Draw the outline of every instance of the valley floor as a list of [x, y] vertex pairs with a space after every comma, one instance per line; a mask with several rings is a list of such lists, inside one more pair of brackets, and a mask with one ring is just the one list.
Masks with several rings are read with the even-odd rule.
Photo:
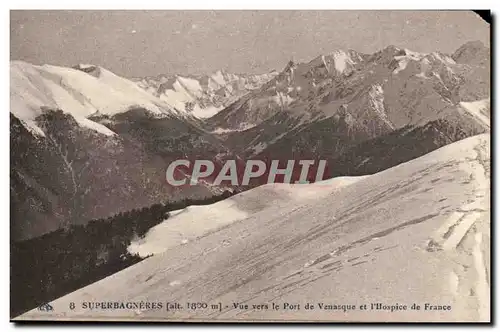
[[[355, 178], [340, 178], [309, 185], [265, 185], [206, 207], [192, 207], [176, 213], [167, 221], [153, 228], [145, 238], [132, 244], [129, 250], [145, 255], [152, 252], [156, 255], [122, 271], [52, 302], [53, 312], [42, 312], [35, 309], [22, 315], [14, 320], [135, 320], [255, 321], [490, 321], [490, 135], [484, 134], [453, 143], [419, 158], [370, 176]], [[162, 302], [162, 309], [87, 309], [85, 302]], [[408, 310], [372, 310], [371, 303], [381, 303], [388, 306], [407, 305]], [[438, 306], [450, 306], [450, 310], [426, 310], [426, 303]], [[208, 308], [188, 309], [188, 303], [207, 303]], [[319, 303], [340, 306], [340, 310], [320, 309]], [[166, 310], [167, 301], [170, 305], [178, 303], [183, 309]], [[420, 310], [410, 309], [413, 304], [420, 305]], [[306, 309], [307, 303], [314, 305], [314, 309]]]

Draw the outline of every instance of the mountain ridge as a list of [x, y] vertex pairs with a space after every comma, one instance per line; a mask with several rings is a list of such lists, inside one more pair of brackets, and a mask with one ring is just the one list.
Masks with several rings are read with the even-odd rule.
[[[483, 46], [483, 50], [474, 52], [474, 57], [469, 59], [473, 65], [456, 63], [451, 56], [439, 52], [419, 53], [391, 46], [370, 55], [349, 51], [350, 58], [342, 58], [343, 71], [331, 70], [336, 65], [325, 61], [325, 56], [319, 56], [308, 62], [299, 63], [289, 62], [279, 74], [259, 89], [250, 93], [206, 121], [209, 130], [220, 135], [229, 145], [241, 152], [253, 150], [255, 146], [268, 146], [275, 143], [301, 126], [312, 126], [331, 117], [335, 121], [343, 121], [347, 126], [346, 131], [361, 131], [370, 138], [410, 125], [421, 126], [428, 122], [448, 117], [457, 118], [454, 114], [462, 112], [464, 104], [482, 102], [486, 105], [490, 95], [488, 62], [481, 60], [477, 66], [476, 60], [489, 54], [489, 49]], [[261, 132], [274, 134], [260, 138]], [[490, 126], [478, 118], [486, 128]], [[469, 43], [460, 48], [462, 53]], [[238, 142], [236, 148], [230, 141]], [[478, 43], [472, 43], [473, 47], [478, 48]]]

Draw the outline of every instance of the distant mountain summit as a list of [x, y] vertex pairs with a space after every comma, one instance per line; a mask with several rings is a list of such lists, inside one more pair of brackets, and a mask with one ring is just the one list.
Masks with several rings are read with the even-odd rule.
[[259, 88], [278, 73], [274, 71], [260, 75], [235, 74], [229, 73], [223, 70], [220, 70], [210, 75], [196, 76], [189, 76], [175, 75], [171, 76], [165, 75], [136, 79], [138, 86], [156, 96], [160, 99], [166, 102], [177, 110], [198, 118], [206, 118], [212, 116], [242, 96], [249, 92]]

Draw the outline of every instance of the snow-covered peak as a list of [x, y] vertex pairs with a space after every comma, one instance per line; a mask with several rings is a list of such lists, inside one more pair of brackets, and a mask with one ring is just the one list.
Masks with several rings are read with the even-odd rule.
[[352, 65], [355, 63], [351, 57], [350, 58], [349, 54], [341, 50], [339, 50], [332, 53], [331, 56], [333, 59], [333, 63], [335, 68], [338, 72], [343, 73], [344, 71], [348, 66], [348, 65]]
[[78, 65], [79, 69], [47, 65], [39, 66], [20, 61], [12, 61], [10, 68], [10, 89], [11, 112], [22, 121], [33, 132], [43, 136], [43, 131], [37, 126], [36, 121], [37, 116], [41, 115], [44, 109], [60, 109], [64, 112], [72, 115], [79, 124], [107, 135], [113, 134], [109, 129], [88, 119], [89, 116], [97, 114], [112, 115], [127, 111], [132, 107], [142, 107], [159, 116], [172, 114], [169, 105], [141, 89], [133, 82], [118, 76], [103, 68], [91, 65], [86, 66]]
[[416, 52], [406, 49], [402, 50], [404, 51], [398, 53], [398, 55], [394, 56], [394, 58], [397, 62], [397, 67], [398, 68], [394, 69], [393, 74], [396, 74], [406, 69], [407, 65], [411, 62], [413, 61], [418, 62], [425, 58], [427, 54]]
[[425, 75], [425, 69], [447, 66], [452, 65], [456, 65], [456, 63], [451, 56], [439, 52], [425, 53], [416, 52], [406, 49], [402, 50], [399, 54], [393, 57], [397, 64], [396, 68], [393, 70], [393, 74], [397, 74], [402, 71], [406, 69], [409, 64], [412, 63], [416, 64], [416, 67], [423, 68], [422, 73], [418, 74], [422, 77], [426, 76]]

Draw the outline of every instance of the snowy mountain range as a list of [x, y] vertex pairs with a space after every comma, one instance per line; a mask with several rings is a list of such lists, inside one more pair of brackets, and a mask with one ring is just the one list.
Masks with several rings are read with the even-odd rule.
[[[318, 144], [332, 146], [334, 156], [343, 152], [347, 146], [390, 133], [401, 128], [423, 126], [432, 121], [445, 121], [452, 127], [467, 127], [467, 136], [489, 130], [489, 108], [490, 84], [489, 49], [476, 41], [464, 45], [451, 56], [437, 52], [425, 54], [390, 46], [371, 55], [363, 54], [353, 51], [337, 51], [328, 55], [321, 55], [307, 63], [289, 63], [282, 72], [260, 88], [247, 95], [206, 121], [209, 127], [214, 133], [220, 133], [231, 148], [246, 155], [255, 156], [266, 152], [271, 155], [278, 153], [307, 155], [319, 148], [319, 153], [324, 155], [324, 151]], [[242, 123], [246, 130], [241, 134]]]
[[279, 73], [272, 71], [266, 74], [258, 75], [234, 74], [220, 70], [210, 75], [200, 76], [183, 76], [177, 75], [173, 76], [161, 75], [154, 77], [149, 77], [135, 80], [139, 86], [180, 111], [199, 118], [207, 118], [212, 116], [234, 102], [240, 97], [249, 92], [257, 89]]
[[[18, 264], [16, 291], [25, 287], [24, 277], [33, 290], [45, 279], [44, 289], [17, 302], [11, 316], [26, 312], [14, 320], [93, 320], [328, 321], [489, 321], [490, 259], [490, 50], [480, 42], [469, 42], [451, 54], [421, 53], [391, 45], [370, 55], [351, 50], [337, 50], [302, 63], [290, 62], [280, 71], [257, 75], [235, 74], [219, 71], [203, 76], [172, 75], [127, 79], [96, 65], [81, 64], [70, 68], [11, 61], [10, 182], [11, 239], [26, 257], [40, 259], [36, 269]], [[165, 182], [165, 170], [176, 159], [209, 159], [220, 166], [225, 160], [327, 160], [327, 180], [309, 184], [265, 184], [255, 181], [226, 196], [228, 185], [216, 186], [207, 179], [195, 186], [172, 187]], [[88, 310], [82, 303], [114, 302], [208, 303], [198, 310]], [[46, 269], [44, 251], [54, 243], [61, 247], [53, 256], [75, 263], [56, 280]], [[350, 307], [376, 303], [404, 305], [421, 304], [422, 310], [355, 310]], [[145, 260], [121, 270], [106, 265], [111, 251], [120, 264], [126, 255]], [[224, 191], [216, 204], [182, 207], [183, 198], [209, 198]], [[51, 300], [54, 311], [29, 310], [33, 304]], [[101, 245], [93, 243], [101, 228], [81, 225], [104, 225]], [[163, 202], [182, 202], [165, 214]], [[97, 251], [89, 253], [74, 246], [83, 243]], [[452, 310], [426, 310], [427, 306], [450, 306]], [[260, 310], [273, 303], [281, 305], [279, 310]], [[150, 218], [138, 237], [137, 227]], [[98, 274], [86, 278], [86, 267]], [[314, 304], [315, 310], [303, 310], [306, 303]], [[128, 227], [119, 221], [135, 221]], [[55, 236], [48, 243], [46, 234]]]
[[222, 71], [199, 77], [168, 75], [129, 80], [98, 66], [81, 64], [71, 68], [48, 65], [39, 66], [19, 61], [11, 61], [11, 223], [15, 238], [30, 238], [59, 228], [68, 223], [80, 223], [164, 200], [205, 196], [225, 189], [205, 183], [192, 187], [174, 188], [165, 185], [164, 174], [167, 164], [176, 159], [207, 159], [219, 162], [229, 158], [251, 159], [327, 159], [330, 166], [328, 176], [369, 175], [416, 158], [442, 146], [490, 130], [490, 50], [479, 42], [470, 42], [448, 55], [437, 52], [425, 54], [390, 46], [373, 54], [364, 54], [350, 50], [321, 55], [306, 63], [290, 62], [282, 71], [258, 75], [237, 75]]

